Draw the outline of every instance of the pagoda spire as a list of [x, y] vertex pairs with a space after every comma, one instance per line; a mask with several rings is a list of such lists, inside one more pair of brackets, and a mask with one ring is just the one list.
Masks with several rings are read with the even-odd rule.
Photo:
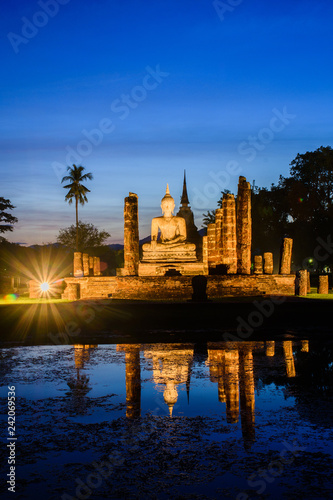
[[186, 207], [189, 205], [189, 201], [187, 192], [186, 177], [186, 170], [184, 170], [184, 177], [183, 186], [183, 190], [181, 198], [181, 205], [182, 207]]

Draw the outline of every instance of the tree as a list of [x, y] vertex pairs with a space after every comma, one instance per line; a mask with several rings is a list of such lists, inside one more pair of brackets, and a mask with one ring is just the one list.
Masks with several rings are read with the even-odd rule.
[[66, 228], [60, 229], [59, 233], [57, 237], [57, 242], [64, 246], [77, 251], [86, 251], [86, 250], [102, 246], [107, 238], [111, 236], [107, 231], [103, 230], [99, 230], [92, 224], [79, 221], [77, 225], [72, 225]]
[[68, 201], [69, 205], [73, 202], [73, 198], [75, 199], [76, 215], [76, 252], [79, 248], [79, 229], [78, 208], [78, 204], [84, 205], [84, 203], [88, 201], [86, 194], [91, 191], [81, 183], [87, 179], [92, 180], [94, 176], [90, 173], [82, 174], [85, 168], [82, 166], [77, 167], [74, 163], [72, 167], [67, 166], [67, 170], [69, 173], [69, 175], [63, 177], [61, 183], [65, 182], [70, 181], [70, 183], [63, 187], [69, 190], [65, 197], [65, 201]]
[[[0, 233], [3, 233], [7, 231], [11, 231], [13, 230], [13, 226], [12, 225], [18, 221], [18, 219], [6, 211], [8, 210], [12, 210], [15, 208], [11, 203], [9, 199], [6, 199], [2, 197], [0, 197]], [[0, 238], [3, 239], [5, 238]]]

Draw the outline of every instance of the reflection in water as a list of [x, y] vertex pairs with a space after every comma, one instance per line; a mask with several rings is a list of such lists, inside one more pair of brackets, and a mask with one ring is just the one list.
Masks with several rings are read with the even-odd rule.
[[86, 409], [86, 401], [85, 396], [91, 389], [88, 384], [89, 384], [89, 377], [81, 372], [84, 368], [85, 363], [88, 363], [90, 358], [90, 352], [95, 349], [98, 345], [87, 345], [77, 344], [73, 346], [74, 348], [74, 359], [76, 371], [76, 377], [72, 377], [67, 383], [70, 388], [75, 410], [78, 413], [84, 413]]
[[130, 344], [117, 345], [117, 351], [121, 351], [125, 352], [126, 374], [126, 415], [129, 419], [138, 418], [141, 414], [141, 385], [140, 362], [140, 345]]
[[287, 376], [288, 378], [295, 377], [296, 375], [295, 364], [293, 354], [292, 341], [284, 341], [283, 344], [284, 355], [285, 359]]
[[274, 357], [275, 353], [275, 341], [267, 341], [265, 342], [266, 350], [266, 356], [269, 357]]
[[163, 394], [165, 403], [169, 406], [169, 415], [172, 416], [173, 409], [178, 399], [178, 393], [177, 386], [180, 384], [185, 384], [189, 395], [189, 390], [191, 366], [193, 360], [194, 346], [191, 344], [182, 344], [181, 346], [173, 344], [162, 344], [164, 345], [150, 346], [149, 350], [144, 351], [145, 358], [152, 360], [153, 370], [153, 378], [156, 385], [162, 384], [166, 387]]
[[[255, 439], [255, 388], [254, 365], [254, 351], [258, 354], [262, 353], [271, 358], [281, 359], [281, 346], [276, 355], [276, 346], [274, 341], [264, 342], [229, 342], [207, 343], [207, 358], [206, 363], [209, 367], [209, 373], [210, 381], [217, 384], [219, 402], [225, 404], [226, 421], [231, 424], [238, 423], [240, 415], [242, 434], [245, 448], [250, 448]], [[194, 357], [194, 344], [158, 344], [149, 346], [138, 344], [119, 344], [116, 351], [125, 353], [126, 405], [126, 417], [132, 420], [141, 416], [141, 376], [140, 351], [144, 352], [144, 356], [148, 361], [148, 368], [152, 369], [155, 389], [159, 386], [164, 386], [163, 398], [169, 409], [169, 413], [172, 417], [174, 407], [178, 400], [178, 388], [181, 384], [185, 384], [189, 401], [191, 370]], [[68, 383], [73, 397], [75, 407], [78, 413], [84, 413], [86, 406], [85, 396], [90, 391], [89, 382], [89, 377], [81, 373], [85, 364], [89, 362], [91, 351], [95, 349], [97, 345], [74, 345], [74, 354], [76, 377], [71, 379]], [[282, 341], [283, 361], [287, 377], [291, 378], [296, 376], [295, 364], [292, 341]], [[300, 352], [309, 352], [309, 341], [301, 341]]]

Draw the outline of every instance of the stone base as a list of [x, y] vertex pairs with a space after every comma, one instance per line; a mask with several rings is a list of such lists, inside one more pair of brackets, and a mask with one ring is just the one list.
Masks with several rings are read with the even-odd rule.
[[143, 256], [142, 261], [147, 263], [166, 262], [171, 263], [175, 261], [178, 262], [182, 261], [183, 262], [193, 262], [197, 261], [197, 257], [194, 244], [194, 249], [180, 250], [171, 250], [173, 249], [162, 251], [156, 251], [158, 252], [151, 251], [147, 251], [143, 250]]
[[207, 270], [203, 262], [197, 262], [199, 261], [191, 262], [147, 262], [141, 261], [139, 264], [138, 276], [165, 276], [168, 271], [179, 272], [181, 276], [188, 276], [203, 275], [207, 274]]

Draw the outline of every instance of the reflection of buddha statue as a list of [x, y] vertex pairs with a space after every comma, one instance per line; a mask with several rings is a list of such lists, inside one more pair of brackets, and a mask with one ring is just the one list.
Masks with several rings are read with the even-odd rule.
[[[151, 243], [143, 244], [143, 261], [148, 260], [196, 260], [195, 244], [186, 242], [187, 235], [186, 228], [186, 223], [183, 217], [174, 216], [173, 213], [175, 206], [174, 198], [170, 194], [168, 184], [167, 186], [166, 193], [161, 202], [162, 216], [153, 218], [151, 228]], [[161, 237], [158, 239], [159, 231]]]

